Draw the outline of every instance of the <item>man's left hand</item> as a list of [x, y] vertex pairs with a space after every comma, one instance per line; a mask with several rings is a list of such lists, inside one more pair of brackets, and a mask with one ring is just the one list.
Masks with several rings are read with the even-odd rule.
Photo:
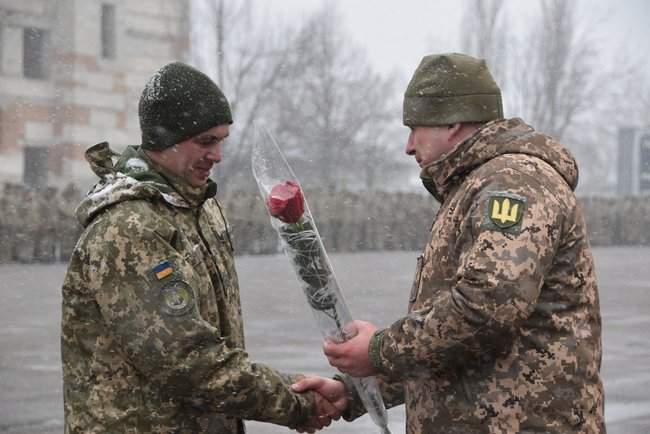
[[374, 333], [378, 329], [373, 324], [365, 321], [353, 321], [345, 328], [355, 336], [347, 341], [338, 344], [330, 341], [324, 341], [323, 350], [331, 366], [335, 367], [340, 371], [354, 377], [363, 377], [375, 374], [376, 370], [372, 365], [369, 359], [369, 343]]

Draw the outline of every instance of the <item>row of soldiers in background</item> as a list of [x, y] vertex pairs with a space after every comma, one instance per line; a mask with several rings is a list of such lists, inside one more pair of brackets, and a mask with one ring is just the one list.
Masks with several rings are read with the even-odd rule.
[[[378, 250], [422, 250], [424, 239], [421, 234], [429, 230], [437, 207], [436, 202], [428, 195], [413, 193], [388, 193], [382, 192], [364, 193], [308, 191], [307, 195], [310, 199], [310, 206], [326, 248], [333, 252], [373, 251]], [[634, 246], [650, 246], [650, 196], [616, 198], [598, 197], [580, 198], [593, 246], [629, 245]], [[279, 251], [277, 237], [271, 228], [261, 200], [255, 195], [233, 192], [222, 198], [231, 222], [235, 247], [240, 254], [273, 253]]]
[[4, 183], [0, 192], [0, 263], [17, 262], [21, 263], [34, 262], [48, 262], [67, 261], [82, 230], [74, 215], [74, 210], [81, 198], [79, 191], [72, 183], [60, 191], [55, 187], [46, 187], [42, 189], [33, 189], [21, 184]]
[[591, 244], [595, 246], [625, 245], [650, 246], [650, 200], [650, 196], [634, 196], [615, 198], [592, 197], [580, 199], [589, 231]]
[[[401, 250], [420, 251], [423, 247], [422, 233], [428, 231], [434, 216], [436, 205], [431, 196], [414, 193], [391, 193], [381, 192], [365, 193], [308, 191], [310, 206], [327, 250], [334, 252]], [[80, 192], [71, 184], [60, 191], [52, 187], [35, 190], [16, 184], [5, 184], [0, 196], [0, 263], [15, 262], [44, 262], [67, 261], [81, 230], [73, 213], [81, 198]], [[596, 246], [619, 245], [650, 245], [650, 196], [617, 198], [582, 198], [581, 202], [585, 212], [592, 244]], [[272, 229], [262, 201], [256, 193], [228, 192], [220, 197], [230, 221], [236, 254], [266, 254], [280, 251], [277, 235]]]
[[[361, 193], [316, 191], [306, 191], [309, 201], [309, 206], [318, 227], [319, 232], [328, 251], [339, 252], [397, 250], [422, 250], [424, 241], [421, 235], [429, 230], [437, 205], [431, 196], [413, 193], [365, 192]], [[260, 254], [275, 253], [279, 251], [278, 237], [272, 228], [262, 200], [257, 195], [238, 192], [228, 192], [220, 199], [224, 205], [232, 229], [235, 248], [239, 254]]]

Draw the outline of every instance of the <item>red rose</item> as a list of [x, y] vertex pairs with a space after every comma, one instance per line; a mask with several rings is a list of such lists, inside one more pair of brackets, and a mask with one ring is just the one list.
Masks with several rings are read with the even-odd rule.
[[274, 186], [267, 198], [266, 204], [271, 215], [287, 223], [297, 223], [303, 215], [304, 210], [304, 206], [302, 193], [298, 184], [292, 181], [284, 181], [286, 182]]

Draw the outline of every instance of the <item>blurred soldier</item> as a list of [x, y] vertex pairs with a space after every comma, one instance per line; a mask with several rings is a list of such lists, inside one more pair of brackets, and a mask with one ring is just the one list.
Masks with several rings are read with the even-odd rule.
[[[379, 375], [388, 403], [406, 403], [407, 433], [605, 433], [601, 376], [601, 317], [594, 265], [581, 209], [574, 194], [578, 172], [575, 160], [557, 140], [534, 130], [519, 119], [503, 119], [501, 94], [484, 61], [460, 54], [425, 56], [412, 77], [404, 97], [404, 123], [411, 131], [405, 151], [422, 167], [421, 177], [427, 189], [441, 204], [423, 255], [418, 258], [416, 274], [409, 299], [409, 313], [381, 331], [368, 322], [356, 321], [357, 336], [343, 344], [326, 343], [323, 348], [331, 364], [351, 376]], [[319, 389], [322, 381], [308, 378], [297, 385], [297, 390]], [[344, 417], [351, 420], [361, 413], [359, 402], [355, 399]]]
[[18, 184], [8, 183], [5, 188], [7, 200], [9, 207], [5, 210], [6, 220], [5, 224], [8, 232], [9, 244], [7, 248], [9, 251], [10, 261], [18, 261], [19, 231], [20, 221], [18, 207], [19, 209], [19, 202], [22, 198], [20, 196], [20, 187]]
[[10, 217], [14, 204], [10, 202], [11, 188], [10, 183], [4, 183], [2, 192], [0, 195], [0, 264], [11, 262], [13, 258], [12, 257], [13, 237], [9, 223]]
[[285, 375], [263, 364], [253, 363], [245, 352], [239, 290], [230, 235], [223, 211], [215, 198], [216, 184], [208, 178], [214, 165], [221, 160], [221, 144], [228, 135], [232, 120], [229, 104], [219, 88], [206, 75], [182, 63], [171, 63], [161, 68], [148, 82], [138, 104], [143, 145], [128, 147], [114, 164], [115, 154], [105, 142], [89, 148], [85, 155], [100, 180], [79, 206], [76, 213], [85, 229], [75, 248], [63, 286], [62, 331], [65, 427], [66, 433], [115, 432], [244, 433], [243, 419], [252, 419], [311, 430], [323, 427], [341, 412], [317, 393], [297, 394], [289, 386], [298, 377]]
[[80, 197], [78, 190], [73, 183], [69, 183], [61, 192], [57, 210], [59, 226], [58, 227], [60, 250], [58, 259], [66, 262], [69, 260], [74, 247], [81, 232], [82, 227], [76, 218], [74, 212]]
[[364, 197], [355, 193], [348, 192], [344, 207], [338, 206], [335, 202], [330, 209], [330, 213], [334, 213], [338, 210], [346, 212], [343, 221], [339, 222], [340, 238], [345, 247], [345, 251], [358, 251], [367, 249], [363, 236], [368, 220], [359, 218], [356, 216], [362, 216], [367, 209]]
[[29, 263], [34, 262], [36, 246], [35, 240], [39, 222], [38, 217], [38, 207], [37, 196], [34, 190], [24, 185], [16, 184], [14, 197], [16, 206], [12, 224], [15, 236], [15, 252], [16, 260], [23, 263]]
[[59, 217], [57, 199], [57, 191], [56, 187], [47, 187], [44, 192], [36, 195], [35, 202], [35, 210], [36, 230], [34, 236], [34, 248], [36, 260], [43, 262], [52, 262], [56, 259], [57, 246], [59, 235], [57, 230]]

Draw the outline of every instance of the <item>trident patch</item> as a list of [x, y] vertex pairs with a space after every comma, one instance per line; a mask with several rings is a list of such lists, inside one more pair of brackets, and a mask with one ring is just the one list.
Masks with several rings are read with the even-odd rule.
[[509, 193], [501, 192], [490, 192], [487, 200], [485, 226], [490, 229], [494, 229], [511, 233], [519, 233], [526, 205], [526, 199], [522, 197]]

